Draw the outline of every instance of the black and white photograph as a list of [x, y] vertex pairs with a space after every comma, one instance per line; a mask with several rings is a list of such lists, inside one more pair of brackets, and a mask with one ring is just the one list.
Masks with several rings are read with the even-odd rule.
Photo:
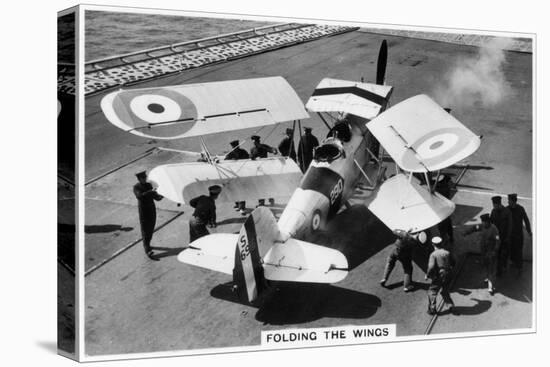
[[106, 6], [79, 5], [74, 13], [58, 17], [58, 140], [75, 142], [72, 146], [58, 144], [58, 348], [68, 357], [83, 361], [385, 343], [460, 337], [535, 333], [537, 233], [536, 228], [534, 78], [535, 33], [503, 32], [351, 22]]

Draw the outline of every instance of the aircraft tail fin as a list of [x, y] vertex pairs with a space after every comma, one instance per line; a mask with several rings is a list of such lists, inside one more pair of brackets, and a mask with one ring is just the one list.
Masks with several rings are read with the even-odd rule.
[[239, 293], [241, 300], [245, 302], [253, 302], [266, 287], [266, 283], [264, 275], [264, 270], [262, 265], [264, 256], [276, 241], [281, 241], [280, 232], [275, 218], [269, 209], [263, 207], [259, 207], [252, 212], [243, 225], [237, 239], [237, 245], [235, 249], [235, 260], [233, 272], [233, 279]]

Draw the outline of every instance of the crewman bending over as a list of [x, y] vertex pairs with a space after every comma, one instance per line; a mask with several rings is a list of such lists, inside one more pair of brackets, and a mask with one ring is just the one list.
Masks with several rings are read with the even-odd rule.
[[250, 157], [247, 151], [239, 147], [239, 140], [235, 140], [230, 142], [232, 149], [225, 157], [225, 160], [232, 160], [249, 159]]
[[209, 186], [209, 196], [203, 195], [192, 199], [189, 203], [191, 207], [195, 208], [192, 218], [189, 221], [189, 231], [190, 237], [189, 244], [201, 237], [208, 235], [209, 233], [206, 227], [208, 225], [213, 228], [216, 227], [216, 209], [215, 202], [222, 190], [221, 186], [217, 185]]

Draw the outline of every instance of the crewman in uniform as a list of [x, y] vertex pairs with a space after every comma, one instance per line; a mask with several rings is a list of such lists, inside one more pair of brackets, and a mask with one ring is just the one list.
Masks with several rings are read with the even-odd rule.
[[[451, 216], [449, 216], [446, 218], [437, 225], [440, 234], [444, 240], [449, 250], [452, 250], [454, 243], [454, 234], [452, 221]], [[450, 200], [451, 198], [451, 179], [449, 175], [444, 174], [439, 176], [438, 180], [435, 184], [435, 191], [442, 195], [444, 197]]]
[[434, 250], [429, 256], [427, 272], [425, 278], [432, 280], [428, 290], [428, 314], [433, 315], [437, 313], [436, 302], [438, 293], [440, 293], [446, 305], [449, 305], [449, 310], [454, 313], [454, 303], [450, 295], [450, 291], [451, 271], [455, 264], [454, 259], [448, 250], [445, 249], [443, 245], [444, 243], [441, 237], [436, 236], [432, 238], [432, 243]]
[[195, 208], [192, 216], [189, 222], [190, 243], [201, 237], [208, 235], [209, 233], [206, 227], [208, 225], [213, 228], [216, 227], [216, 209], [215, 202], [222, 190], [221, 186], [217, 185], [213, 185], [208, 188], [209, 192], [209, 196], [203, 195], [192, 199], [189, 203], [191, 207]]
[[266, 158], [268, 157], [268, 153], [276, 154], [278, 153], [277, 149], [265, 144], [261, 143], [260, 138], [259, 136], [255, 135], [250, 138], [254, 141], [254, 145], [251, 150], [250, 155], [250, 157], [253, 161], [257, 158]]
[[239, 147], [239, 140], [235, 140], [230, 142], [232, 149], [225, 157], [225, 160], [232, 160], [249, 159], [250, 157], [247, 151]]
[[[230, 142], [232, 149], [225, 157], [225, 160], [234, 160], [249, 159], [250, 157], [247, 151], [239, 147], [239, 140], [235, 140]], [[244, 215], [245, 213], [244, 209], [246, 208], [246, 201], [237, 201], [234, 206], [235, 210], [239, 212]]]
[[[255, 135], [250, 138], [253, 140], [254, 144], [253, 148], [251, 150], [250, 157], [253, 161], [257, 158], [267, 158], [269, 153], [276, 154], [278, 153], [277, 149], [265, 144], [260, 143], [260, 136]], [[265, 199], [258, 199], [258, 206], [265, 206]], [[272, 206], [274, 203], [274, 199], [269, 197], [269, 201]]]
[[486, 275], [485, 281], [487, 284], [489, 293], [493, 295], [496, 290], [495, 285], [496, 268], [498, 259], [498, 254], [500, 246], [500, 236], [497, 227], [491, 223], [489, 214], [482, 214], [480, 218], [482, 222], [481, 225], [476, 225], [465, 231], [463, 235], [468, 235], [474, 232], [481, 232], [480, 248], [483, 259], [483, 264]]
[[512, 262], [518, 270], [518, 276], [521, 275], [523, 267], [523, 224], [524, 222], [528, 234], [532, 237], [530, 222], [524, 209], [521, 205], [517, 204], [517, 194], [508, 194], [508, 204], [507, 209], [511, 212], [512, 222], [512, 227], [510, 245], [510, 253]]
[[396, 241], [393, 244], [393, 248], [387, 259], [383, 276], [380, 282], [381, 286], [385, 287], [387, 281], [394, 267], [397, 260], [399, 260], [402, 265], [404, 273], [404, 291], [408, 292], [413, 289], [412, 282], [412, 273], [413, 269], [412, 262], [412, 255], [416, 241], [408, 232], [401, 230], [394, 230], [393, 232], [397, 237]]
[[292, 159], [296, 162], [296, 153], [294, 145], [293, 134], [294, 129], [287, 128], [285, 132], [285, 136], [279, 144], [278, 149], [282, 156], [286, 157], [290, 157]]
[[133, 191], [138, 201], [138, 206], [139, 218], [143, 244], [145, 253], [149, 258], [154, 259], [153, 252], [150, 244], [151, 242], [156, 222], [156, 209], [154, 201], [160, 201], [164, 197], [156, 192], [151, 183], [147, 182], [147, 175], [145, 170], [136, 174], [138, 181], [133, 187]]
[[312, 130], [309, 126], [304, 128], [305, 133], [300, 139], [298, 150], [298, 158], [299, 166], [304, 173], [308, 168], [313, 158], [314, 149], [320, 145], [316, 137], [311, 133]]
[[502, 200], [500, 196], [494, 196], [491, 198], [493, 207], [490, 217], [491, 222], [497, 227], [501, 240], [501, 244], [499, 249], [497, 267], [497, 276], [501, 276], [506, 270], [509, 257], [510, 243], [512, 231], [512, 217], [509, 209], [502, 205]]

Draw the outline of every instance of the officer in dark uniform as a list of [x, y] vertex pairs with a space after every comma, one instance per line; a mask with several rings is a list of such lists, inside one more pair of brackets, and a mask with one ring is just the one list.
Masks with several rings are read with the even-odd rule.
[[298, 150], [298, 161], [302, 172], [305, 172], [309, 166], [313, 158], [313, 153], [315, 148], [319, 146], [319, 142], [315, 136], [311, 134], [312, 129], [308, 127], [304, 128], [305, 133], [300, 139]]
[[163, 196], [157, 193], [151, 184], [152, 183], [147, 182], [147, 175], [145, 171], [143, 171], [136, 174], [138, 181], [133, 187], [133, 191], [138, 201], [139, 218], [143, 244], [146, 255], [150, 258], [153, 258], [153, 252], [150, 245], [152, 238], [156, 222], [156, 209], [154, 201], [158, 201], [162, 200]]
[[509, 209], [504, 207], [502, 204], [502, 200], [500, 196], [494, 196], [491, 198], [493, 205], [493, 209], [490, 215], [490, 221], [497, 227], [500, 237], [501, 242], [498, 254], [497, 267], [497, 276], [501, 276], [506, 270], [509, 256], [511, 235], [512, 233], [512, 217]]
[[279, 151], [283, 157], [289, 157], [292, 159], [296, 162], [296, 152], [294, 146], [293, 133], [294, 129], [287, 128], [285, 133], [286, 135], [282, 140], [278, 146]]
[[450, 288], [451, 274], [452, 268], [455, 264], [453, 257], [448, 250], [444, 249], [442, 237], [432, 237], [432, 243], [434, 250], [429, 256], [427, 272], [425, 278], [432, 280], [428, 290], [428, 314], [433, 315], [437, 313], [436, 302], [438, 293], [440, 293], [446, 305], [450, 305], [449, 309], [453, 313], [454, 303], [449, 293]]
[[[250, 138], [253, 140], [254, 144], [253, 148], [251, 150], [250, 157], [253, 161], [257, 158], [267, 158], [269, 153], [276, 154], [278, 153], [277, 149], [265, 144], [260, 143], [260, 136], [255, 135]], [[258, 206], [265, 206], [265, 199], [258, 199]], [[274, 199], [270, 198], [269, 200], [272, 206], [274, 203]], [[243, 214], [243, 212], [240, 213]]]
[[239, 147], [239, 140], [235, 140], [230, 142], [232, 149], [225, 157], [225, 160], [231, 160], [250, 159], [249, 155], [247, 151]]
[[[450, 215], [438, 224], [438, 229], [440, 234], [445, 241], [444, 242], [448, 244], [449, 250], [453, 248], [454, 242], [454, 234], [452, 220]], [[449, 175], [444, 174], [439, 176], [438, 180], [435, 184], [435, 191], [437, 192], [447, 199], [451, 199], [451, 179]]]
[[524, 222], [528, 234], [532, 237], [530, 222], [524, 209], [521, 205], [517, 204], [517, 194], [508, 194], [508, 204], [507, 209], [510, 211], [512, 219], [512, 227], [510, 243], [510, 253], [512, 262], [518, 270], [518, 275], [522, 274], [523, 260], [523, 224]]
[[209, 196], [203, 195], [192, 199], [189, 203], [191, 207], [195, 208], [192, 217], [189, 221], [190, 243], [201, 237], [208, 235], [209, 233], [206, 227], [208, 225], [211, 227], [216, 227], [216, 210], [215, 201], [221, 192], [222, 188], [218, 185], [209, 186]]
[[408, 292], [413, 289], [412, 282], [412, 273], [413, 269], [412, 262], [412, 255], [416, 241], [409, 233], [401, 230], [394, 230], [393, 232], [397, 237], [396, 241], [393, 244], [394, 246], [390, 254], [387, 259], [383, 277], [380, 284], [384, 287], [394, 267], [397, 260], [401, 261], [404, 273], [404, 291]]
[[480, 217], [481, 221], [481, 225], [475, 225], [464, 231], [464, 236], [469, 235], [474, 232], [481, 232], [480, 241], [480, 251], [482, 256], [484, 269], [486, 275], [485, 282], [487, 283], [488, 291], [492, 296], [495, 292], [496, 272], [500, 242], [500, 236], [497, 227], [491, 222], [489, 214], [482, 214]]
[[251, 137], [252, 141], [253, 139], [254, 145], [251, 150], [250, 157], [253, 161], [257, 158], [266, 158], [268, 157], [268, 153], [277, 154], [277, 149], [265, 144], [260, 143], [260, 137], [256, 135], [255, 135]]
[[[250, 157], [247, 151], [239, 147], [239, 140], [235, 140], [230, 142], [232, 149], [225, 157], [225, 160], [236, 160], [249, 159]], [[246, 206], [246, 201], [236, 201], [234, 207], [236, 211], [240, 211], [241, 214], [245, 214], [244, 210]]]

